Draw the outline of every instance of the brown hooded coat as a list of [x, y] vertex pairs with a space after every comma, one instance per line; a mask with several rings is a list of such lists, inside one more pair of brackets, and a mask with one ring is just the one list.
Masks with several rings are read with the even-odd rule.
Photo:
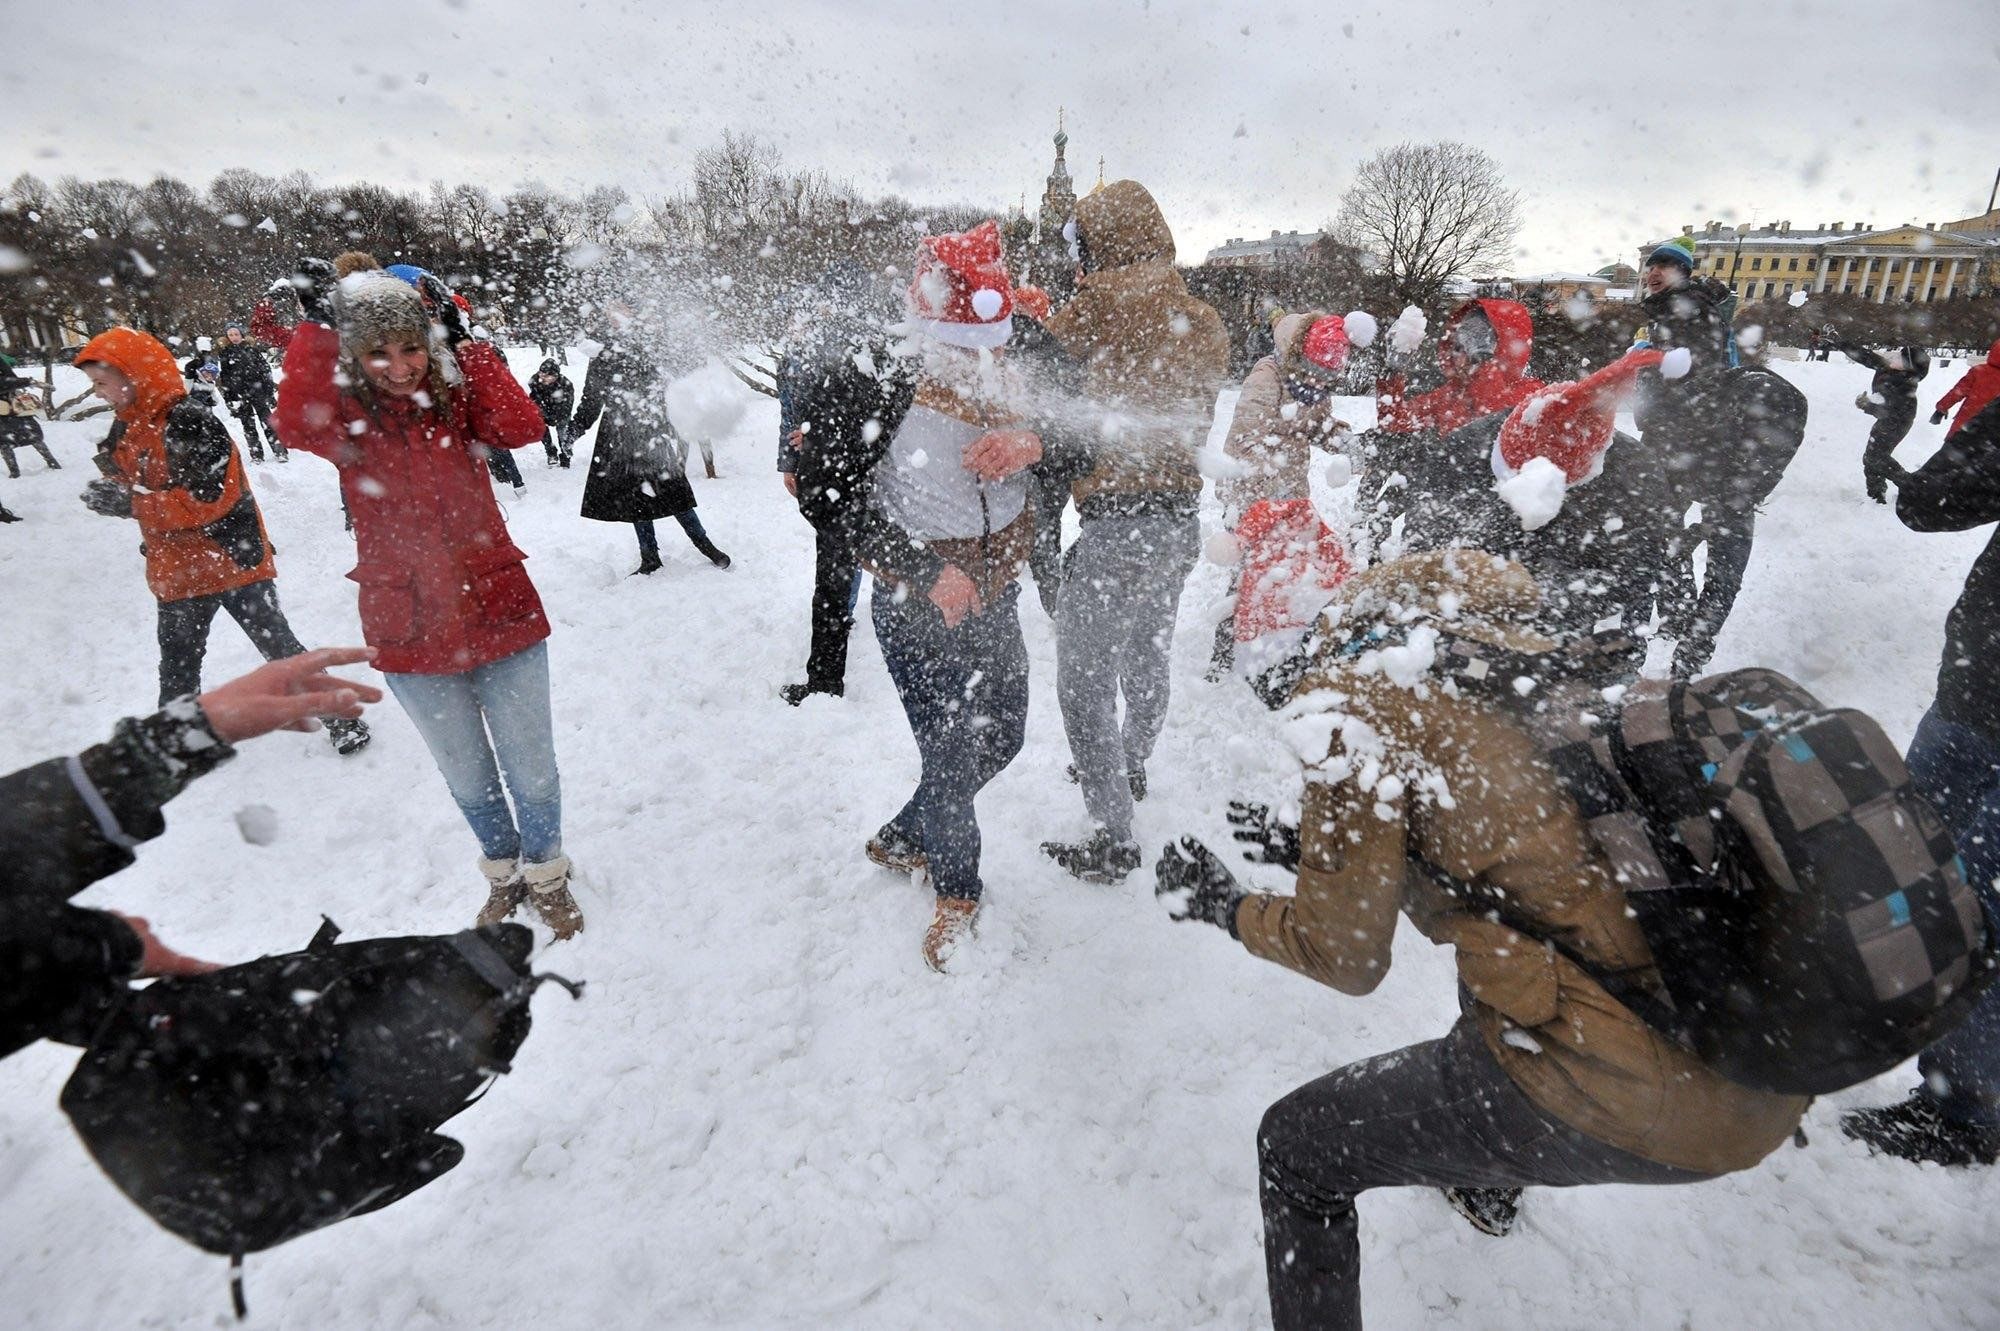
[[1076, 227], [1093, 261], [1075, 296], [1048, 320], [1047, 331], [1085, 367], [1087, 395], [1106, 415], [1125, 418], [1099, 448], [1097, 466], [1074, 484], [1080, 510], [1096, 496], [1197, 495], [1203, 483], [1194, 458], [1208, 428], [1214, 397], [1228, 370], [1228, 339], [1217, 311], [1191, 295], [1174, 265], [1175, 247], [1169, 226], [1150, 192], [1135, 182], [1122, 179], [1088, 195], [1077, 204]]
[[1301, 360], [1305, 336], [1322, 313], [1310, 312], [1284, 315], [1274, 330], [1275, 353], [1259, 360], [1242, 383], [1224, 447], [1227, 456], [1244, 467], [1243, 474], [1229, 477], [1217, 484], [1221, 502], [1238, 514], [1259, 500], [1310, 498], [1309, 471], [1311, 448], [1316, 440], [1325, 448], [1348, 427], [1334, 416], [1330, 396], [1311, 406], [1294, 403], [1295, 409], [1288, 417], [1284, 378]]
[[[1453, 947], [1471, 1011], [1498, 1063], [1538, 1107], [1588, 1136], [1653, 1161], [1703, 1174], [1752, 1167], [1794, 1132], [1809, 1100], [1757, 1091], [1729, 1081], [1625, 1008], [1580, 967], [1536, 938], [1556, 939], [1595, 968], [1647, 986], [1660, 984], [1649, 948], [1569, 794], [1531, 737], [1489, 702], [1449, 695], [1434, 681], [1414, 689], [1396, 683], [1361, 656], [1341, 654], [1347, 635], [1335, 634], [1316, 669], [1297, 686], [1294, 707], [1311, 698], [1336, 715], [1326, 771], [1308, 763], [1296, 895], [1250, 895], [1237, 910], [1236, 929], [1246, 949], [1353, 995], [1371, 992], [1387, 971], [1399, 911], [1434, 942]], [[1459, 602], [1453, 632], [1521, 650], [1539, 650], [1532, 636], [1509, 626], [1537, 604], [1538, 590], [1524, 569], [1486, 554], [1434, 551], [1378, 566], [1343, 587], [1339, 605], [1372, 591], [1394, 604], [1435, 609], [1446, 592]], [[1402, 790], [1335, 777], [1350, 763], [1366, 773], [1371, 758], [1406, 782]], [[1450, 800], [1422, 796], [1415, 770], [1442, 778]], [[1463, 889], [1447, 892], [1424, 867], [1440, 870]], [[1535, 937], [1498, 922], [1501, 909]]]

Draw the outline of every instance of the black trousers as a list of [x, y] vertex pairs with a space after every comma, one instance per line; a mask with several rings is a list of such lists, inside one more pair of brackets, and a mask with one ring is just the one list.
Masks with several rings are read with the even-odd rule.
[[1537, 1108], [1503, 1071], [1468, 1017], [1443, 1038], [1361, 1061], [1309, 1083], [1272, 1105], [1259, 1128], [1259, 1153], [1268, 1283], [1275, 1331], [1357, 1331], [1361, 1326], [1357, 1195], [1370, 1188], [1402, 1186], [1503, 1188], [1507, 1187], [1690, 1183], [1710, 1177], [1652, 1162], [1581, 1134]]
[[849, 549], [837, 537], [816, 533], [815, 581], [811, 605], [811, 636], [807, 667], [807, 685], [817, 688], [843, 688], [849, 638], [854, 622], [858, 565]]
[[4, 464], [9, 478], [18, 479], [21, 475], [16, 458], [16, 448], [31, 447], [40, 455], [50, 469], [60, 469], [60, 464], [48, 447], [40, 430], [36, 429], [30, 436], [26, 431], [19, 434], [0, 434], [0, 458], [4, 458]]
[[306, 650], [289, 625], [278, 602], [274, 580], [267, 579], [230, 591], [158, 604], [158, 639], [160, 650], [160, 705], [200, 690], [202, 671], [210, 629], [218, 609], [228, 612], [267, 661], [295, 655]]
[[489, 447], [487, 453], [487, 461], [490, 473], [496, 479], [516, 488], [524, 487], [525, 482], [511, 450], [497, 447]]
[[242, 430], [245, 442], [253, 459], [261, 461], [264, 455], [263, 438], [268, 437], [274, 455], [282, 460], [288, 452], [272, 430], [270, 418], [273, 404], [260, 399], [229, 401], [228, 406]]

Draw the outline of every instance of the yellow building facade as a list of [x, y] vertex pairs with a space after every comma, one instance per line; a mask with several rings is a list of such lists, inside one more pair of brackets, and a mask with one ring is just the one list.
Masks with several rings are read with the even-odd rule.
[[1789, 221], [1744, 229], [1712, 222], [1690, 233], [1695, 241], [1696, 275], [1716, 278], [1746, 302], [1783, 299], [1797, 292], [1842, 294], [1876, 302], [1925, 303], [2000, 291], [2000, 210], [1957, 221], [1874, 229], [1867, 224], [1832, 223], [1808, 230], [1795, 229]]

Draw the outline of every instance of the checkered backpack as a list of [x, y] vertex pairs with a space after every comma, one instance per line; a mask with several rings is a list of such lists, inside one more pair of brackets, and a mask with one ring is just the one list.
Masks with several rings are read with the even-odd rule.
[[1913, 789], [1898, 751], [1873, 719], [1855, 710], [1828, 708], [1795, 682], [1773, 671], [1746, 668], [1690, 682], [1644, 681], [1611, 707], [1588, 685], [1559, 683], [1523, 712], [1614, 868], [1654, 954], [1667, 995], [1607, 983], [1616, 997], [1734, 1082], [1774, 1092], [1816, 1095], [1859, 1084], [1919, 1052], [1963, 1019], [2000, 964], [1992, 936], [1940, 817]]

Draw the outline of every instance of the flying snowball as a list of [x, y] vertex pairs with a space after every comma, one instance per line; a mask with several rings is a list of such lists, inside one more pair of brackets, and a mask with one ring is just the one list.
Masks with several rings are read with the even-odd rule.
[[270, 807], [261, 803], [247, 805], [237, 810], [234, 816], [241, 837], [248, 844], [255, 846], [269, 846], [278, 839], [279, 821], [277, 813]]
[[1204, 545], [1204, 554], [1210, 563], [1226, 568], [1233, 568], [1241, 562], [1241, 548], [1234, 534], [1226, 530], [1219, 530], [1208, 538]]
[[1398, 354], [1406, 356], [1415, 352], [1421, 344], [1427, 332], [1427, 319], [1421, 308], [1411, 305], [1405, 307], [1391, 326], [1389, 336], [1392, 350]]
[[1344, 455], [1337, 454], [1329, 458], [1323, 473], [1326, 484], [1331, 488], [1338, 489], [1343, 488], [1352, 482], [1354, 474], [1351, 461]]
[[1794, 308], [1800, 308], [1806, 304], [1809, 297], [1806, 291], [1796, 291], [1788, 298], [1788, 304]]
[[1685, 377], [1691, 369], [1691, 352], [1686, 348], [1676, 348], [1666, 352], [1660, 364], [1660, 371], [1663, 378], [1670, 380], [1675, 380]]
[[1524, 531], [1537, 530], [1560, 514], [1566, 493], [1567, 481], [1563, 468], [1547, 458], [1535, 457], [1529, 459], [1513, 477], [1499, 483], [1497, 490], [1500, 497], [1518, 516]]

